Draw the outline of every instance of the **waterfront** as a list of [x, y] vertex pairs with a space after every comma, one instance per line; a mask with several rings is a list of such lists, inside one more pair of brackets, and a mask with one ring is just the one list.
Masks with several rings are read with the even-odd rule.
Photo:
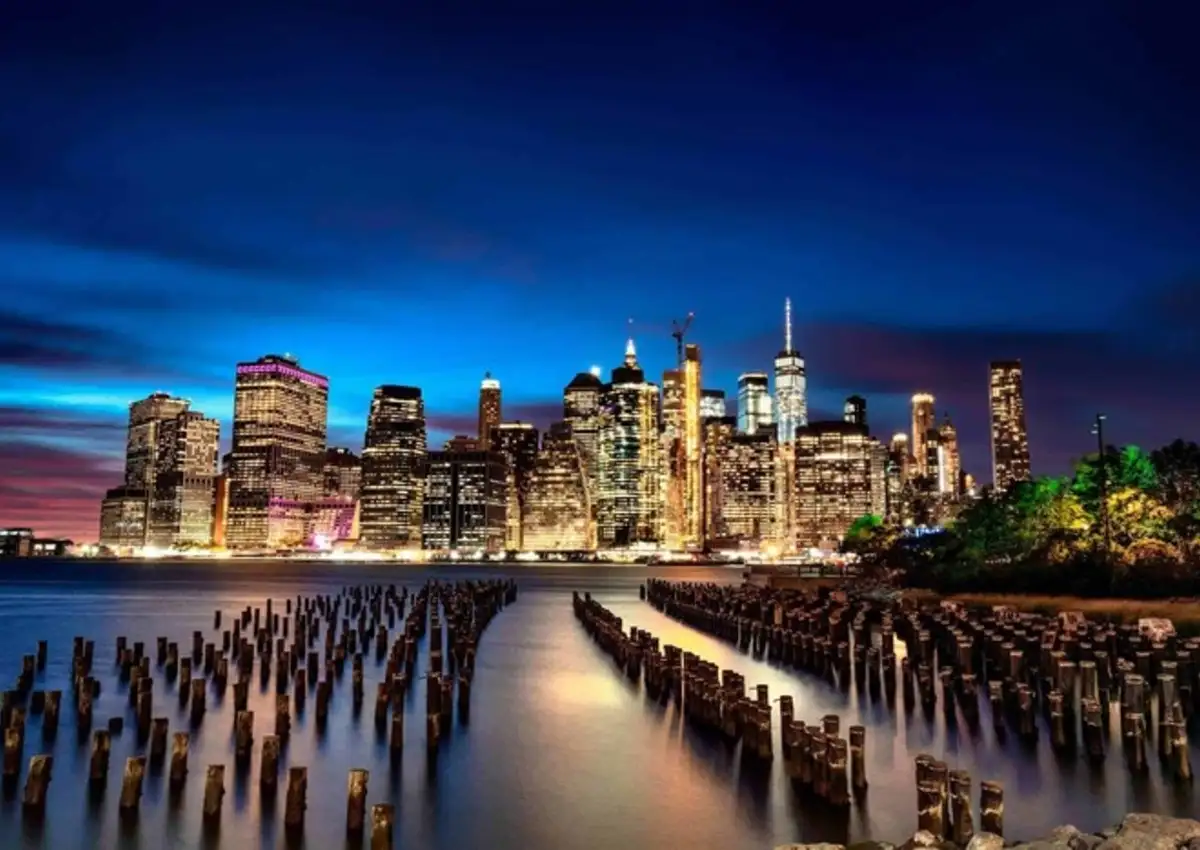
[[[68, 688], [72, 636], [95, 639], [95, 670], [105, 686], [95, 708], [98, 726], [113, 715], [128, 716], [127, 698], [112, 674], [116, 636], [152, 643], [162, 634], [184, 645], [195, 629], [212, 638], [213, 610], [232, 613], [247, 607], [371, 582], [416, 587], [428, 579], [515, 577], [521, 598], [492, 621], [479, 646], [470, 726], [456, 727], [433, 772], [426, 771], [422, 724], [423, 682], [408, 696], [408, 742], [400, 769], [391, 771], [385, 742], [378, 738], [368, 712], [356, 719], [344, 689], [334, 694], [326, 733], [318, 737], [311, 716], [297, 717], [283, 763], [309, 767], [306, 848], [343, 847], [346, 772], [355, 766], [371, 770], [368, 801], [396, 804], [396, 847], [605, 848], [663, 847], [766, 848], [789, 841], [896, 839], [916, 828], [913, 756], [926, 751], [979, 779], [997, 779], [1005, 785], [1009, 835], [1038, 835], [1063, 822], [1099, 829], [1131, 810], [1191, 814], [1195, 793], [1165, 784], [1154, 760], [1145, 778], [1134, 781], [1126, 770], [1113, 739], [1110, 756], [1096, 772], [1078, 755], [1066, 760], [1052, 754], [1045, 738], [1032, 750], [1012, 738], [1000, 745], [986, 723], [973, 735], [963, 726], [947, 728], [939, 711], [928, 722], [918, 708], [910, 717], [899, 699], [892, 709], [852, 690], [847, 696], [814, 678], [753, 659], [727, 644], [666, 618], [638, 598], [638, 585], [650, 575], [678, 580], [740, 581], [739, 569], [539, 566], [418, 567], [269, 562], [137, 563], [16, 561], [2, 564], [0, 589], [0, 675], [13, 676], [39, 637], [49, 640], [49, 661], [35, 688]], [[779, 762], [766, 774], [742, 763], [735, 752], [683, 725], [675, 708], [651, 705], [586, 635], [572, 615], [571, 590], [587, 591], [629, 624], [744, 674], [748, 685], [768, 683], [772, 696], [793, 695], [797, 716], [814, 721], [827, 712], [867, 726], [868, 795], [839, 820], [825, 807], [794, 795]], [[149, 775], [137, 830], [122, 830], [115, 811], [120, 767], [137, 746], [131, 730], [114, 740], [108, 795], [98, 808], [86, 799], [88, 747], [61, 733], [50, 750], [56, 758], [46, 823], [39, 831], [25, 826], [17, 799], [0, 808], [0, 847], [190, 847], [203, 845], [200, 817], [204, 766], [233, 762], [232, 700], [211, 703], [191, 748], [191, 772], [181, 805], [168, 807], [164, 777]], [[268, 816], [260, 809], [255, 761], [248, 776], [230, 770], [218, 841], [220, 847], [276, 846], [283, 839], [280, 807]], [[257, 742], [272, 729], [273, 689], [261, 689], [255, 676], [250, 699]], [[155, 671], [156, 715], [170, 716], [172, 729], [186, 728], [187, 718]], [[24, 756], [42, 752], [36, 717], [30, 719]], [[367, 693], [372, 693], [382, 668], [366, 658]], [[63, 729], [70, 729], [73, 712], [64, 707]]]

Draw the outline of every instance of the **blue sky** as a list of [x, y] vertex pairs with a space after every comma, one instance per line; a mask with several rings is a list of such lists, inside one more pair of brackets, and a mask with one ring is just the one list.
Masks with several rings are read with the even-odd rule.
[[816, 413], [836, 411], [850, 392], [867, 396], [872, 427], [883, 436], [906, 424], [906, 398], [927, 389], [958, 424], [968, 469], [987, 481], [986, 370], [989, 359], [1024, 360], [1034, 471], [1061, 472], [1089, 445], [1088, 424], [1097, 409], [1108, 413], [1113, 440], [1151, 445], [1197, 435], [1200, 283], [1200, 125], [1192, 99], [1200, 84], [1181, 4], [912, 2], [903, 4], [575, 3], [328, 4], [117, 2], [45, 2], [0, 10], [0, 277], [6, 294], [0, 309], [0, 522], [93, 538], [100, 494], [119, 480], [125, 405], [155, 389], [185, 395], [228, 428], [235, 362], [283, 350], [331, 378], [330, 441], [359, 447], [371, 389], [382, 382], [421, 385], [437, 437], [473, 428], [475, 393], [485, 370], [502, 380], [507, 416], [548, 422], [574, 372], [619, 362], [630, 316], [645, 367], [656, 374], [671, 363], [670, 319], [694, 310], [707, 385], [732, 392], [739, 371], [767, 368], [782, 339], [782, 299], [792, 297]]

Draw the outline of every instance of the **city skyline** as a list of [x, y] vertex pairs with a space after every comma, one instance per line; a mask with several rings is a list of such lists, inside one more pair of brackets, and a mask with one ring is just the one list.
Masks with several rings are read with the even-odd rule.
[[[574, 373], [617, 365], [631, 315], [641, 363], [655, 383], [675, 361], [670, 322], [694, 311], [705, 389], [724, 389], [732, 416], [740, 373], [775, 371], [783, 298], [792, 297], [795, 347], [804, 359], [810, 420], [838, 419], [847, 395], [868, 399], [872, 434], [909, 431], [911, 394], [928, 390], [955, 423], [963, 469], [990, 480], [989, 361], [1021, 358], [1033, 472], [1058, 473], [1092, 447], [1088, 425], [1103, 410], [1112, 442], [1152, 445], [1198, 436], [1200, 343], [1188, 326], [1200, 298], [1194, 240], [1197, 125], [1168, 59], [1184, 47], [1146, 11], [1124, 17], [1094, 4], [1017, 11], [1007, 23], [950, 3], [880, 10], [867, 25], [837, 7], [759, 17], [744, 9], [615, 23], [585, 4], [538, 18], [413, 10], [355, 18], [336, 11], [298, 13], [279, 39], [272, 15], [242, 10], [235, 28], [224, 4], [123, 16], [118, 4], [67, 3], [53, 19], [6, 7], [0, 21], [11, 42], [0, 81], [14, 97], [0, 124], [0, 272], [8, 296], [0, 315], [0, 511], [4, 523], [87, 539], [104, 492], [120, 483], [129, 402], [163, 389], [220, 422], [223, 451], [232, 435], [233, 363], [287, 351], [331, 379], [329, 444], [360, 447], [374, 388], [392, 383], [423, 388], [431, 446], [476, 429], [479, 381], [489, 371], [503, 383], [505, 417], [545, 426], [561, 416], [561, 390]], [[74, 50], [102, 34], [113, 50]], [[723, 62], [704, 61], [721, 44]], [[213, 49], [230, 60], [212, 68]]]

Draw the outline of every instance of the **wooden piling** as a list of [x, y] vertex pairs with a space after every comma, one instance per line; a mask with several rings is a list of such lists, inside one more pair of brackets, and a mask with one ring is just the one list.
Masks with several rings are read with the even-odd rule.
[[307, 783], [307, 768], [300, 766], [289, 767], [284, 820], [286, 834], [293, 839], [299, 837], [303, 832], [306, 807]]
[[107, 730], [96, 730], [93, 734], [93, 740], [89, 768], [89, 783], [92, 790], [97, 791], [105, 785], [110, 762], [111, 738]]
[[235, 716], [235, 761], [240, 766], [247, 766], [250, 761], [253, 742], [254, 712], [243, 710], [237, 712]]
[[861, 791], [867, 788], [868, 784], [866, 772], [865, 747], [865, 727], [858, 725], [849, 727], [849, 750], [851, 766], [851, 785], [857, 791]]
[[123, 817], [136, 817], [139, 810], [146, 764], [146, 758], [139, 756], [127, 758], [125, 766], [119, 805], [119, 810]]
[[260, 778], [260, 789], [264, 795], [271, 796], [276, 792], [278, 780], [278, 768], [280, 753], [280, 738], [273, 735], [264, 736], [261, 751]]
[[224, 781], [225, 765], [221, 764], [208, 765], [206, 776], [203, 806], [203, 820], [207, 826], [219, 822], [222, 804], [225, 793]]
[[971, 797], [971, 777], [967, 771], [955, 770], [949, 773], [949, 784], [951, 819], [951, 837], [955, 844], [961, 847], [966, 847], [974, 833]]
[[188, 771], [188, 757], [190, 740], [188, 732], [176, 732], [173, 737], [171, 761], [169, 771], [169, 783], [171, 788], [177, 791], [181, 788], [185, 782]]
[[981, 781], [980, 786], [980, 826], [982, 831], [1003, 837], [1004, 802], [1002, 784], [995, 781]]
[[23, 801], [23, 814], [34, 820], [40, 820], [44, 817], [49, 783], [52, 777], [53, 757], [49, 755], [35, 755], [30, 759]]
[[394, 806], [390, 804], [374, 804], [372, 808], [372, 823], [371, 850], [391, 850], [393, 843]]
[[348, 838], [356, 844], [360, 841], [364, 831], [366, 811], [366, 799], [368, 791], [369, 771], [357, 768], [350, 770], [348, 776], [346, 833]]
[[23, 737], [17, 729], [9, 727], [4, 730], [3, 781], [6, 787], [15, 789], [20, 770], [23, 757]]

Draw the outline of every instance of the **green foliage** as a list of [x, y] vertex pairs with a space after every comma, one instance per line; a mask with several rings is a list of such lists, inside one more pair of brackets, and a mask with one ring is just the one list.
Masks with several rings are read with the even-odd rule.
[[[1073, 476], [1025, 481], [1002, 493], [988, 492], [960, 512], [956, 521], [939, 537], [918, 542], [891, 540], [884, 557], [890, 565], [903, 566], [911, 583], [953, 591], [1066, 592], [1088, 595], [1111, 593], [1130, 595], [1200, 593], [1200, 446], [1179, 441], [1149, 455], [1136, 446], [1106, 449], [1102, 460], [1096, 454], [1078, 461]], [[885, 541], [878, 528], [862, 520], [851, 529], [857, 545], [868, 539], [874, 547]], [[1104, 512], [1100, 507], [1102, 474], [1107, 495]], [[1108, 546], [1102, 519], [1107, 512]]]

